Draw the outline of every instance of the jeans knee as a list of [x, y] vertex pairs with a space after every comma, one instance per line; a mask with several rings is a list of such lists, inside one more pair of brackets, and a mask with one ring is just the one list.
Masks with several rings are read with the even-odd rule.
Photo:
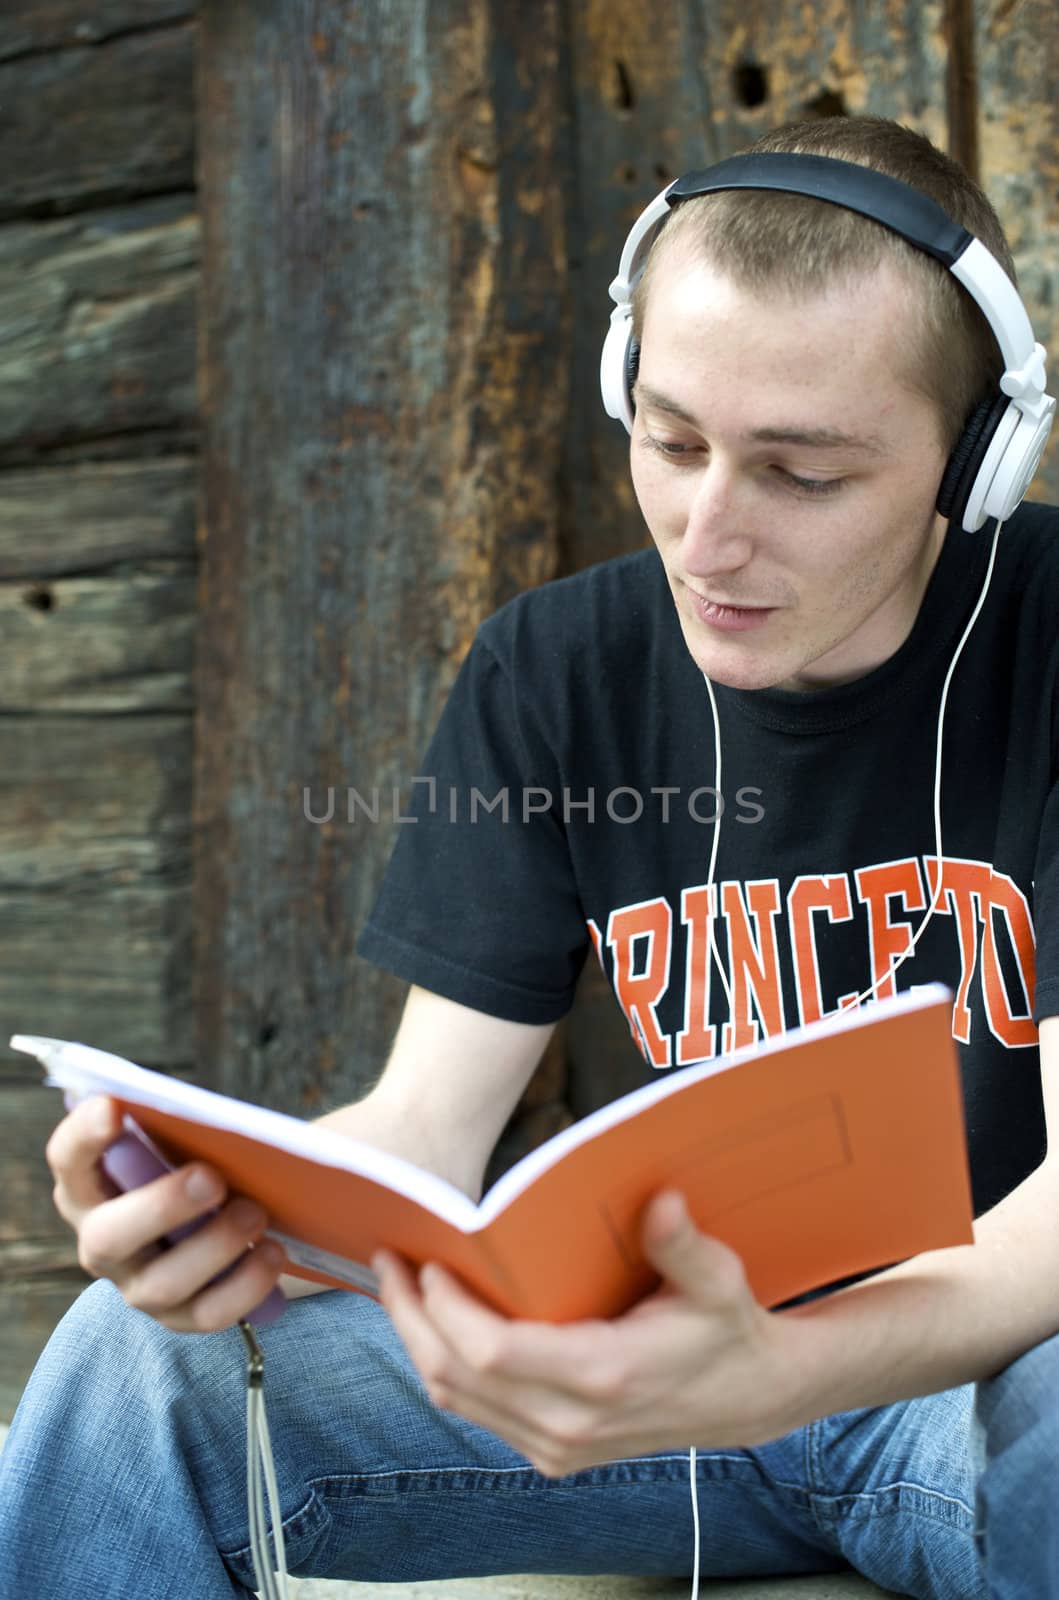
[[111, 1283], [100, 1279], [84, 1290], [57, 1325], [35, 1368], [22, 1403], [39, 1423], [48, 1426], [48, 1420], [83, 1431], [101, 1430], [109, 1435], [127, 1429], [130, 1438], [143, 1428], [155, 1433], [167, 1416], [172, 1424], [188, 1409], [212, 1414], [213, 1424], [224, 1431], [239, 1423], [243, 1400], [243, 1356], [237, 1329], [210, 1335], [175, 1334], [144, 1313], [130, 1307]]
[[101, 1365], [109, 1367], [120, 1361], [128, 1367], [132, 1376], [140, 1364], [137, 1346], [150, 1332], [149, 1318], [141, 1319], [148, 1326], [140, 1328], [137, 1316], [107, 1280], [96, 1280], [86, 1287], [66, 1311], [54, 1329], [38, 1362], [35, 1377], [44, 1369], [50, 1383], [75, 1381], [82, 1372], [89, 1378]]
[[134, 1382], [137, 1374], [154, 1366], [154, 1349], [178, 1337], [145, 1314], [130, 1307], [113, 1284], [106, 1280], [95, 1280], [79, 1295], [57, 1325], [44, 1352], [49, 1363], [61, 1362], [63, 1370], [72, 1373], [92, 1368], [101, 1362], [108, 1368], [125, 1367], [127, 1379]]

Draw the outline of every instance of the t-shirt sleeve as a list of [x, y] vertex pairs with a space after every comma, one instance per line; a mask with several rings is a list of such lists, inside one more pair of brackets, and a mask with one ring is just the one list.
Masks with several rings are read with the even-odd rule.
[[562, 785], [557, 758], [529, 701], [516, 691], [515, 672], [479, 634], [461, 668], [419, 773], [412, 804], [407, 814], [416, 820], [402, 824], [381, 890], [357, 946], [357, 953], [417, 985], [490, 1015], [526, 1023], [552, 1023], [568, 1012], [588, 945], [587, 927], [577, 891], [562, 818]]

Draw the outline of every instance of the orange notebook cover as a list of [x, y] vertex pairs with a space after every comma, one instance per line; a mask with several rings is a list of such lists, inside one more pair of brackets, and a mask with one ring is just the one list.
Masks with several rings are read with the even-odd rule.
[[930, 1250], [974, 1241], [958, 1056], [951, 1034], [952, 994], [937, 984], [775, 1036], [730, 1056], [670, 1073], [594, 1112], [525, 1157], [476, 1204], [449, 1183], [397, 1157], [324, 1128], [169, 1078], [83, 1044], [17, 1034], [10, 1043], [43, 1061], [50, 1081], [78, 1097], [111, 1094], [174, 1166], [198, 1157], [221, 1169], [232, 1189], [254, 1197], [270, 1215], [269, 1233], [286, 1247], [292, 1274], [372, 1294], [376, 1284], [367, 1262], [384, 1245], [417, 1265], [432, 1259], [446, 1265], [498, 1310], [513, 1316], [557, 1322], [619, 1314], [657, 1283], [640, 1249], [640, 1222], [646, 1200], [664, 1186], [681, 1190], [697, 1226], [739, 1252], [758, 1301], [771, 1307], [809, 1289]]

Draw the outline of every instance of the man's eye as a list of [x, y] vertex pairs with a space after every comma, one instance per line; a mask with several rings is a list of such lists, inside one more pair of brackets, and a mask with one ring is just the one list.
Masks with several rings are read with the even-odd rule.
[[782, 468], [778, 468], [779, 475], [788, 483], [796, 487], [799, 492], [811, 495], [825, 495], [836, 491], [842, 487], [844, 480], [840, 478], [821, 480], [802, 477], [789, 472]]
[[658, 439], [646, 433], [643, 440], [647, 446], [667, 459], [674, 460], [693, 453], [695, 446], [683, 443], [676, 443]]

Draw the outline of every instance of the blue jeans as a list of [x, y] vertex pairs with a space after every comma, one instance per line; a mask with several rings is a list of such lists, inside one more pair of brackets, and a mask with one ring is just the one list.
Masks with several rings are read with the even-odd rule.
[[[432, 1406], [383, 1310], [363, 1297], [334, 1291], [296, 1302], [260, 1337], [266, 1353], [265, 1387], [282, 1503], [289, 1570], [296, 1574], [390, 1582], [522, 1572], [686, 1575], [692, 1568], [692, 1521], [686, 1453], [627, 1459], [555, 1480], [544, 1478], [498, 1438]], [[29, 1383], [0, 1462], [0, 1573], [10, 1595], [159, 1600], [230, 1600], [252, 1589], [245, 1496], [243, 1348], [237, 1329], [210, 1336], [173, 1335], [126, 1305], [111, 1285], [90, 1287], [58, 1326]], [[884, 1587], [933, 1600], [1044, 1600], [1059, 1593], [1059, 1336], [1034, 1349], [993, 1380], [885, 1408], [834, 1415], [755, 1450], [704, 1451], [697, 1457], [703, 1576], [797, 1574], [855, 1567]]]

